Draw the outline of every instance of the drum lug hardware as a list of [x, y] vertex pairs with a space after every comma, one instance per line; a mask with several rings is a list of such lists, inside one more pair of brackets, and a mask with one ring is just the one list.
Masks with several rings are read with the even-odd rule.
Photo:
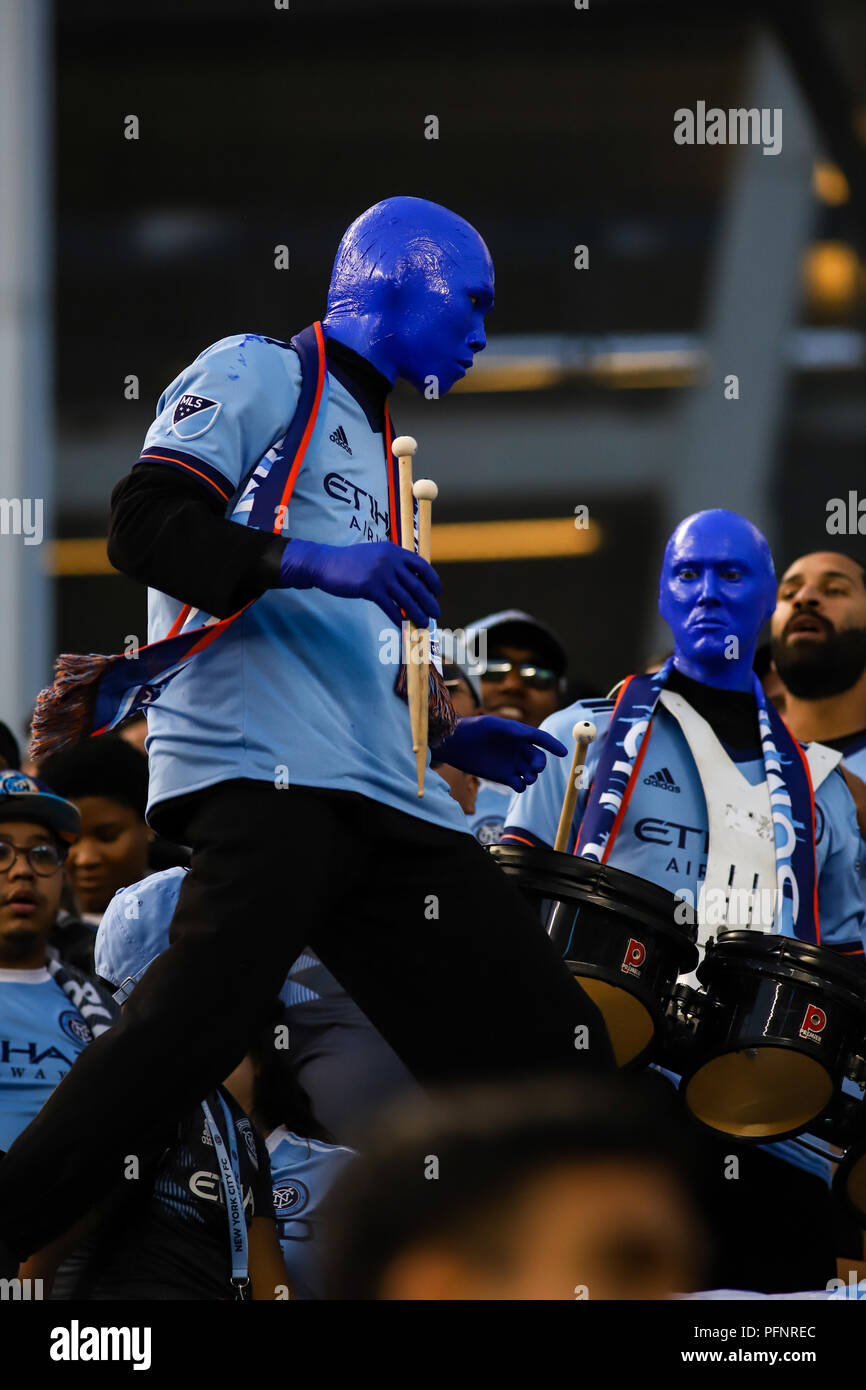
[[759, 1050], [756, 1048], [745, 1048], [744, 1051], [745, 1056], [753, 1060], [757, 1058], [759, 1054]]
[[855, 1054], [850, 1057], [846, 1075], [850, 1079], [858, 1086], [861, 1091], [866, 1090], [866, 1059], [859, 1054]]

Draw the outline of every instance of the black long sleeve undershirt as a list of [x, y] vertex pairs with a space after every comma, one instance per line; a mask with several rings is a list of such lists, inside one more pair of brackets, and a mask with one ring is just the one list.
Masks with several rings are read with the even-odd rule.
[[159, 463], [140, 463], [116, 486], [112, 494], [107, 554], [113, 566], [128, 576], [216, 617], [228, 616], [278, 583], [280, 562], [287, 539], [261, 530], [241, 526], [224, 517], [224, 505], [215, 494], [212, 500], [199, 483]]
[[[141, 462], [113, 489], [107, 554], [113, 566], [131, 578], [216, 617], [228, 616], [279, 583], [280, 560], [288, 540], [272, 533], [240, 525], [227, 519], [219, 496], [181, 472], [157, 462]], [[384, 404], [392, 383], [361, 355], [329, 334], [326, 340], [328, 369], [359, 402], [373, 431], [381, 432], [384, 425]]]

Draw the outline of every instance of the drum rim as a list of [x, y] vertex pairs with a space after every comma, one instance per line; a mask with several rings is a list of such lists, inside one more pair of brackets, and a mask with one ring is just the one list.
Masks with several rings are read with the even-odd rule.
[[[653, 946], [668, 941], [670, 949], [665, 955], [672, 974], [672, 989], [678, 976], [693, 972], [701, 960], [697, 945], [690, 936], [679, 933], [675, 928], [669, 929], [668, 924], [634, 914], [623, 918], [622, 923], [617, 925], [621, 947], [623, 941], [644, 926], [654, 934]], [[601, 939], [613, 940], [611, 933], [614, 925], [609, 921], [597, 918], [582, 921], [580, 925], [585, 940], [587, 936], [596, 935]], [[596, 908], [607, 917], [614, 910], [605, 902], [593, 896], [580, 900], [583, 907]], [[570, 962], [575, 959], [583, 960], [584, 956], [568, 957], [564, 955], [563, 959]], [[658, 951], [657, 967], [662, 965], [662, 952]]]
[[[712, 976], [719, 970], [739, 971], [739, 973], [793, 983], [830, 998], [866, 1018], [866, 971], [837, 955], [832, 949], [804, 942], [775, 933], [756, 932], [748, 929], [731, 929], [708, 941], [696, 974], [706, 989], [710, 989]], [[748, 970], [743, 968], [750, 957], [755, 966]], [[827, 966], [826, 974], [821, 968], [824, 962]]]
[[[673, 914], [681, 900], [667, 889], [628, 871], [594, 860], [557, 851], [550, 846], [520, 845], [502, 842], [485, 847], [497, 863], [503, 859], [518, 863], [522, 860], [542, 871], [546, 867], [551, 876], [561, 877], [568, 882], [569, 876], [568, 866], [586, 866], [583, 871], [588, 875], [594, 874], [614, 888], [619, 884], [623, 892], [643, 910], [650, 924], [694, 942], [697, 935], [697, 923], [676, 923]], [[579, 877], [580, 871], [573, 870], [574, 876]]]

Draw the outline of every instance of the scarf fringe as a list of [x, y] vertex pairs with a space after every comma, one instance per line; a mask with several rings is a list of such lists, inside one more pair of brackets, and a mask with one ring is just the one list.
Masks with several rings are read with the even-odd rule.
[[45, 758], [83, 740], [91, 733], [99, 680], [111, 664], [120, 659], [115, 655], [61, 653], [55, 661], [55, 681], [39, 693], [33, 715], [29, 756], [37, 765]]
[[[455, 730], [457, 720], [450, 694], [442, 676], [431, 661], [429, 669], [428, 696], [428, 742], [431, 747], [436, 747]], [[407, 669], [405, 662], [400, 665], [394, 684], [395, 693], [402, 699], [407, 700]]]

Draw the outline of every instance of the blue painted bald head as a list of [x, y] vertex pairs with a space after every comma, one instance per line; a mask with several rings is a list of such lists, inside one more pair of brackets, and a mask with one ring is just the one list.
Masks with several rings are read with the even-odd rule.
[[373, 206], [356, 219], [344, 234], [336, 255], [323, 323], [327, 333], [360, 353], [393, 382], [398, 376], [406, 378], [422, 393], [435, 377], [437, 394], [444, 394], [471, 367], [474, 355], [485, 347], [484, 316], [493, 307], [494, 281], [492, 260], [483, 239], [467, 221], [440, 205], [414, 197], [392, 197]]
[[659, 586], [659, 611], [672, 630], [675, 646], [674, 666], [686, 675], [707, 685], [734, 690], [752, 689], [752, 664], [758, 635], [775, 608], [776, 580], [769, 544], [761, 532], [743, 516], [720, 508], [696, 513], [681, 522], [667, 541]]

